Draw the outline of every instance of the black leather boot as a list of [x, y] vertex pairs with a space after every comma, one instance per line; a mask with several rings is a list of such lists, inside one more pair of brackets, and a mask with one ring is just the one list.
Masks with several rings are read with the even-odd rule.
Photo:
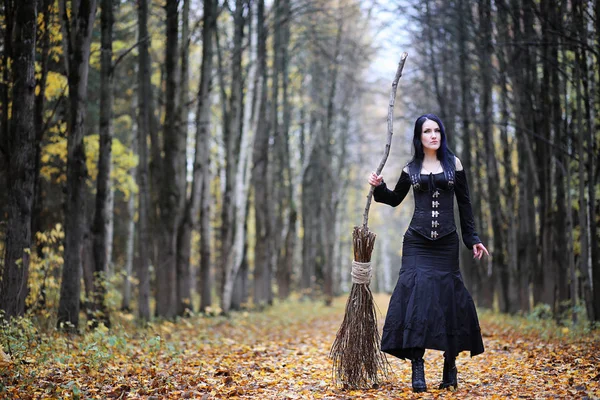
[[412, 384], [413, 392], [426, 392], [427, 390], [424, 371], [424, 362], [423, 358], [419, 358], [411, 360], [412, 364]]
[[454, 387], [452, 388], [457, 389], [457, 369], [455, 363], [455, 358], [449, 359], [445, 357], [443, 372], [443, 377], [442, 382], [439, 386], [439, 390]]

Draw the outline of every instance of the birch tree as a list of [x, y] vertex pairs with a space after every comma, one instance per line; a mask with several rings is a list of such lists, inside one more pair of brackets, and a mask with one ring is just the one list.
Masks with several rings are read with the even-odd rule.
[[[236, 163], [235, 182], [234, 192], [236, 193], [235, 200], [233, 207], [235, 211], [235, 225], [233, 230], [234, 234], [231, 250], [225, 257], [226, 265], [222, 299], [222, 311], [227, 314], [231, 309], [234, 284], [244, 260], [244, 255], [246, 228], [246, 218], [250, 177], [250, 150], [253, 146], [254, 134], [257, 126], [250, 118], [258, 113], [252, 111], [252, 100], [255, 89], [259, 92], [262, 84], [260, 80], [258, 89], [253, 87], [254, 77], [256, 73], [256, 64], [253, 59], [252, 53], [255, 40], [251, 40], [250, 52], [251, 58], [247, 81], [249, 84], [244, 113], [245, 118], [242, 124], [242, 135], [239, 147], [239, 158]], [[236, 17], [239, 17], [237, 8], [242, 2], [236, 4]], [[236, 75], [232, 73], [232, 78], [236, 81]], [[236, 68], [235, 62], [232, 71]], [[244, 104], [243, 100], [239, 103]]]

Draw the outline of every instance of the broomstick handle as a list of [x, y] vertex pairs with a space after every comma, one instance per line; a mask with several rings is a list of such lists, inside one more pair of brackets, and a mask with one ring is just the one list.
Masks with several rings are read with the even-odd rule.
[[[394, 80], [393, 79], [390, 95], [387, 120], [387, 141], [385, 146], [384, 153], [376, 172], [377, 176], [381, 173], [389, 155], [393, 133], [393, 112], [397, 90], [398, 83], [401, 76], [408, 53], [403, 52], [400, 59]], [[368, 230], [368, 215], [372, 199], [373, 193], [375, 187], [371, 186], [368, 196], [363, 217], [363, 230]]]

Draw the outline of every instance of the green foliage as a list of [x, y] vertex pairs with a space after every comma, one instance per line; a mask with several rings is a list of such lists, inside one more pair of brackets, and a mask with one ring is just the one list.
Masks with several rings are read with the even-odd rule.
[[533, 321], [549, 320], [553, 318], [552, 307], [547, 304], [541, 303], [536, 305], [527, 317], [528, 320]]
[[[539, 337], [545, 340], [551, 340], [576, 341], [589, 336], [593, 330], [594, 326], [586, 317], [585, 307], [580, 303], [573, 309], [570, 303], [564, 305], [565, 307], [562, 315], [555, 316], [550, 306], [546, 304], [537, 304], [528, 314], [521, 316], [496, 313], [489, 310], [479, 310], [479, 315], [481, 322], [496, 327], [502, 327], [501, 329], [517, 332], [521, 335], [529, 335]], [[573, 312], [576, 316], [576, 322], [573, 321]]]
[[8, 321], [0, 317], [0, 346], [15, 362], [27, 362], [31, 361], [29, 350], [37, 341], [38, 332], [31, 319], [24, 317], [16, 317]]

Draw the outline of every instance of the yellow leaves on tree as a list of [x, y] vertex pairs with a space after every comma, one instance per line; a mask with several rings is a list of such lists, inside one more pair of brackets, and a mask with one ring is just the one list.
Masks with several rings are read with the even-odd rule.
[[[45, 93], [44, 93], [46, 100], [55, 100], [62, 96], [68, 96], [68, 82], [67, 77], [59, 73], [49, 70], [46, 83]], [[39, 79], [41, 76], [41, 67], [39, 63], [36, 63], [36, 79]], [[36, 86], [36, 95], [38, 95], [40, 90], [40, 86]]]
[[[49, 143], [42, 150], [41, 162], [42, 160], [41, 176], [54, 183], [64, 183], [66, 179], [67, 141], [64, 131], [66, 130], [66, 122], [53, 128], [52, 129], [54, 134], [50, 136]], [[111, 177], [114, 189], [123, 193], [127, 200], [131, 193], [137, 192], [137, 186], [134, 178], [130, 172], [133, 168], [137, 166], [138, 158], [130, 149], [119, 140], [115, 138], [112, 143], [112, 166]], [[89, 179], [88, 183], [90, 190], [95, 191], [95, 182], [97, 175], [97, 164], [99, 149], [99, 136], [95, 134], [84, 137], [84, 141], [86, 152], [86, 163]]]
[[[137, 166], [138, 158], [130, 149], [117, 139], [113, 139], [112, 146], [112, 165], [111, 178], [113, 183], [114, 189], [123, 193], [127, 200], [132, 193], [137, 193], [137, 186], [134, 178], [130, 172], [133, 168]], [[91, 181], [95, 182], [97, 175], [97, 163], [99, 151], [99, 136], [95, 134], [85, 137], [86, 157], [86, 163]]]

